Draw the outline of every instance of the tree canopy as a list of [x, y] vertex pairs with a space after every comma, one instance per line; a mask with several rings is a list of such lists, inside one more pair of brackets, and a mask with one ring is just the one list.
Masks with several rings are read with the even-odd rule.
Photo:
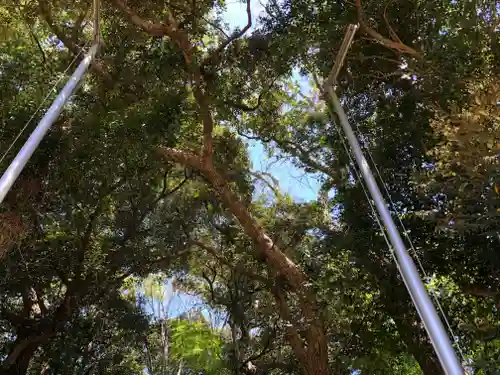
[[[360, 25], [339, 75], [336, 90], [413, 257], [422, 267], [422, 276], [439, 309], [462, 362], [471, 375], [500, 374], [500, 84], [500, 1], [389, 1], [247, 0], [241, 1], [243, 25], [230, 28], [227, 9], [236, 5], [229, 1], [163, 1], [100, 0], [102, 45], [87, 75], [30, 160], [0, 208], [0, 367], [3, 374], [258, 375], [444, 374], [400, 275], [337, 120], [316, 85], [328, 77], [348, 24]], [[0, 168], [3, 172], [91, 44], [93, 35], [92, 1], [6, 0], [0, 3]], [[268, 156], [302, 172], [319, 186], [316, 196], [304, 202], [285, 192], [274, 174], [252, 164], [252, 158]], [[268, 155], [252, 155], [251, 144], [263, 145]]]

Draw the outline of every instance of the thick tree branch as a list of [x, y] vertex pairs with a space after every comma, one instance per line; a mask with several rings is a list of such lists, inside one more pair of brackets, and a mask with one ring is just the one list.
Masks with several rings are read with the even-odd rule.
[[170, 36], [172, 31], [172, 26], [168, 25], [150, 22], [143, 19], [133, 10], [126, 3], [121, 0], [113, 0], [113, 3], [119, 8], [126, 14], [131, 22], [140, 28], [145, 32], [152, 36], [162, 37], [165, 36]]
[[[202, 155], [171, 148], [162, 148], [162, 155], [170, 160], [198, 171], [205, 177], [214, 188], [222, 202], [236, 218], [245, 232], [253, 241], [255, 245], [255, 258], [266, 262], [273, 271], [274, 275], [284, 280], [300, 307], [300, 312], [304, 319], [300, 324], [305, 333], [304, 338], [306, 343], [296, 341], [297, 345], [301, 345], [300, 351], [307, 353], [307, 359], [312, 369], [314, 361], [314, 367], [326, 371], [328, 358], [326, 341], [322, 324], [317, 311], [317, 303], [312, 293], [307, 275], [282, 251], [274, 244], [265, 231], [261, 228], [237, 195], [232, 191], [227, 182], [217, 171], [212, 163], [213, 142], [212, 135], [214, 125], [210, 105], [210, 84], [202, 74], [204, 65], [210, 62], [216, 67], [220, 59], [220, 55], [228, 45], [245, 34], [250, 29], [252, 22], [250, 0], [247, 0], [247, 11], [248, 23], [243, 29], [234, 33], [214, 50], [209, 55], [200, 66], [191, 63], [191, 58], [194, 48], [189, 41], [188, 35], [180, 29], [172, 13], [169, 11], [169, 20], [167, 24], [152, 23], [144, 20], [125, 4], [123, 0], [110, 0], [127, 15], [131, 22], [149, 34], [161, 37], [168, 36], [180, 47], [183, 52], [193, 84], [193, 93], [197, 103], [200, 116], [203, 122], [203, 150]], [[209, 87], [204, 89], [205, 84]]]
[[105, 198], [111, 194], [122, 184], [122, 180], [120, 180], [108, 188], [99, 198], [98, 202], [93, 211], [90, 215], [84, 232], [82, 238], [81, 246], [77, 253], [76, 260], [77, 258], [77, 263], [75, 273], [75, 278], [80, 280], [84, 265], [85, 255], [89, 247], [93, 232], [95, 228], [96, 223], [101, 214], [103, 207]]
[[[316, 357], [319, 363], [314, 364], [325, 369], [326, 374], [328, 353], [323, 326], [317, 311], [318, 307], [315, 298], [311, 293], [308, 277], [284, 252], [278, 248], [264, 230], [251, 215], [247, 208], [242, 202], [232, 191], [228, 184], [221, 176], [212, 165], [205, 164], [200, 156], [181, 150], [170, 148], [162, 148], [163, 156], [184, 166], [188, 166], [199, 171], [211, 184], [224, 204], [236, 218], [245, 232], [254, 242], [256, 249], [255, 259], [263, 259], [270, 267], [276, 276], [281, 278], [287, 283], [297, 300], [304, 320], [301, 324], [304, 330], [308, 348], [306, 353]], [[297, 354], [300, 355], [300, 350], [298, 349]], [[295, 340], [293, 336], [289, 340]], [[307, 362], [312, 365], [311, 361]]]
[[398, 51], [420, 59], [422, 58], [421, 54], [414, 49], [406, 45], [400, 41], [390, 39], [383, 36], [375, 30], [368, 25], [365, 19], [364, 12], [361, 4], [361, 0], [356, 0], [356, 5], [358, 16], [358, 20], [363, 31], [370, 36], [373, 40], [382, 45], [390, 49], [393, 49]]
[[42, 17], [45, 21], [51, 30], [56, 36], [72, 53], [76, 55], [80, 53], [80, 48], [76, 42], [70, 38], [56, 25], [51, 13], [49, 6], [46, 0], [39, 0], [40, 13]]
[[[30, 347], [37, 347], [42, 343], [56, 335], [59, 329], [67, 320], [74, 310], [75, 306], [76, 296], [80, 284], [75, 281], [73, 281], [68, 287], [61, 302], [55, 311], [52, 317], [46, 317], [50, 326], [43, 328], [43, 325], [39, 326], [29, 337], [18, 337], [15, 346], [10, 351], [8, 356], [3, 363], [5, 369], [13, 365], [21, 354]], [[21, 324], [27, 324], [24, 319]]]
[[201, 85], [201, 75], [197, 70], [194, 74], [195, 83], [193, 91], [202, 121], [203, 125], [203, 149], [202, 153], [203, 157], [203, 162], [208, 165], [211, 165], [212, 161], [213, 149], [213, 137], [212, 135], [214, 126], [213, 121], [212, 115], [210, 111], [208, 95], [202, 90]]
[[6, 368], [13, 365], [21, 354], [27, 348], [32, 345], [39, 345], [40, 343], [45, 341], [51, 337], [55, 335], [55, 331], [50, 333], [46, 333], [38, 336], [33, 336], [19, 341], [17, 345], [11, 350], [8, 356], [4, 361], [3, 367]]
[[42, 293], [40, 289], [36, 286], [33, 289], [35, 293], [37, 301], [37, 303], [39, 306], [42, 316], [46, 316], [48, 313], [48, 309], [44, 302]]
[[50, 369], [50, 365], [48, 363], [44, 363], [43, 367], [40, 373], [40, 375], [46, 375]]
[[272, 291], [276, 301], [277, 301], [280, 314], [285, 321], [285, 330], [287, 338], [294, 351], [295, 355], [297, 356], [298, 362], [304, 365], [308, 362], [307, 357], [307, 352], [303, 346], [302, 341], [295, 325], [297, 325], [292, 320], [292, 315], [288, 306], [285, 299], [284, 293], [275, 286]]
[[215, 169], [213, 166], [206, 166], [200, 157], [194, 154], [181, 150], [170, 148], [163, 148], [163, 155], [169, 159], [173, 160], [182, 165], [188, 166], [201, 172], [204, 176], [212, 185], [215, 189], [223, 202], [230, 210], [237, 219], [249, 237], [255, 242], [258, 252], [269, 261], [270, 265], [282, 274], [288, 279], [294, 288], [302, 289], [303, 283], [307, 281], [307, 276], [295, 265], [291, 259], [278, 249], [264, 231], [251, 216], [248, 210], [233, 192], [232, 192], [227, 183]]
[[[203, 162], [208, 165], [212, 163], [213, 145], [213, 139], [212, 135], [214, 126], [209, 104], [209, 94], [202, 89], [202, 67], [210, 61], [219, 60], [221, 52], [231, 43], [242, 36], [245, 32], [249, 30], [252, 24], [250, 0], [247, 0], [247, 25], [241, 30], [234, 33], [222, 43], [198, 66], [191, 64], [192, 59], [192, 55], [196, 47], [192, 45], [186, 32], [180, 29], [171, 9], [168, 13], [168, 24], [158, 23], [153, 23], [142, 18], [122, 0], [111, 0], [129, 19], [134, 24], [150, 35], [159, 37], [168, 36], [180, 47], [184, 55], [187, 64], [192, 75], [193, 85], [193, 92], [199, 111], [203, 125]], [[244, 106], [240, 104], [240, 109], [245, 110]], [[252, 110], [250, 107], [245, 109]]]
[[202, 277], [207, 283], [209, 287], [210, 294], [212, 302], [215, 303], [216, 301], [216, 294], [214, 286], [215, 280], [217, 275], [215, 271], [211, 271], [214, 273], [214, 276], [212, 280], [205, 272], [202, 272]]
[[82, 247], [85, 252], [90, 242], [91, 237], [95, 226], [96, 221], [98, 218], [101, 212], [103, 204], [102, 199], [100, 199], [99, 203], [90, 216], [83, 236], [82, 241]]
[[28, 287], [24, 287], [21, 293], [23, 304], [23, 315], [27, 318], [28, 318], [32, 310], [32, 308], [34, 304], [34, 302], [31, 295], [30, 294], [30, 290]]
[[191, 64], [191, 58], [195, 48], [190, 42], [187, 34], [179, 28], [179, 25], [170, 9], [168, 11], [168, 24], [158, 23], [154, 23], [143, 19], [131, 8], [122, 0], [111, 0], [122, 12], [126, 14], [131, 22], [140, 28], [145, 32], [152, 36], [161, 37], [168, 36], [180, 47], [184, 55], [185, 60], [188, 66]]
[[464, 294], [465, 293], [474, 296], [478, 297], [495, 298], [499, 296], [500, 295], [500, 291], [483, 286], [477, 285], [469, 285], [471, 286], [467, 286], [463, 287]]

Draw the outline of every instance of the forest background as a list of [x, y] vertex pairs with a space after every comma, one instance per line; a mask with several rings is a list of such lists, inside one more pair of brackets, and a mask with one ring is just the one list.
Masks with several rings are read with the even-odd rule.
[[[360, 24], [336, 87], [346, 111], [428, 287], [439, 302], [457, 352], [471, 374], [500, 374], [500, 223], [500, 132], [499, 39], [500, 3], [496, 1], [337, 1], [327, 0], [166, 1], [102, 0], [101, 28], [103, 42], [96, 62], [0, 207], [0, 365], [4, 374], [263, 374], [443, 374], [438, 361], [393, 260], [337, 125], [317, 90], [312, 76], [327, 77], [348, 24]], [[90, 1], [4, 0], [0, 2], [0, 151], [2, 156], [31, 117], [35, 114], [13, 149], [0, 162], [3, 171], [92, 41], [92, 5]]]

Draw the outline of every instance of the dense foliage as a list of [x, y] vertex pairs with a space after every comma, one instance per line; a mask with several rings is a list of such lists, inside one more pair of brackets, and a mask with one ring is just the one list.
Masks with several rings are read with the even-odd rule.
[[[0, 365], [2, 374], [148, 374], [152, 375], [265, 374], [443, 374], [441, 367], [397, 269], [338, 126], [337, 118], [316, 87], [316, 81], [328, 76], [348, 23], [360, 26], [338, 77], [337, 91], [405, 238], [423, 267], [427, 286], [440, 302], [461, 357], [471, 375], [500, 374], [500, 85], [500, 1], [381, 1], [267, 0], [259, 17], [255, 14], [258, 1], [245, 0], [241, 9], [249, 23], [233, 30], [225, 24], [227, 1], [159, 1], [101, 0], [101, 44], [98, 56], [78, 90], [39, 147], [0, 207]], [[92, 1], [6, 0], [0, 3], [0, 152], [2, 156], [34, 113], [34, 118], [0, 166], [3, 171], [44, 111], [61, 87], [93, 40]], [[317, 197], [304, 203], [282, 192], [274, 175], [252, 168], [247, 142], [261, 142], [273, 157], [287, 161], [321, 183]], [[302, 92], [296, 77], [309, 81], [310, 92]]]

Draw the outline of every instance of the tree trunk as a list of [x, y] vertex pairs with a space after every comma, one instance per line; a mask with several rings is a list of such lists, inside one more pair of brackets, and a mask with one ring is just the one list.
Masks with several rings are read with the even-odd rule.
[[[9, 356], [6, 360], [2, 370], [2, 374], [9, 375], [26, 375], [31, 359], [34, 355], [40, 344], [40, 340], [37, 338], [27, 338], [25, 339], [18, 339], [12, 350], [10, 351]], [[12, 358], [10, 362], [8, 358]]]

